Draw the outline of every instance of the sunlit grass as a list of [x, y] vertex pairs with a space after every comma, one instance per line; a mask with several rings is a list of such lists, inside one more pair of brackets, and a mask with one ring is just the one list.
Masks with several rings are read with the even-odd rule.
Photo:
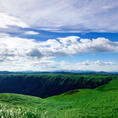
[[69, 91], [60, 95], [54, 96], [47, 98], [43, 99], [36, 97], [17, 94], [0, 94], [0, 118], [118, 118], [118, 89], [117, 82], [118, 84], [118, 79], [114, 80], [112, 80], [112, 81], [105, 85], [103, 85], [95, 89], [81, 89]]

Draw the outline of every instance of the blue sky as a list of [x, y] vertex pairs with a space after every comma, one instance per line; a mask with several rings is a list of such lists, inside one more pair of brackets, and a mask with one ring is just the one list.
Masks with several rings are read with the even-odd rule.
[[25, 71], [29, 70], [36, 71], [46, 71], [69, 70], [82, 70], [105, 71], [111, 72], [113, 71], [118, 72], [118, 36], [118, 1], [114, 0], [67, 0], [62, 1], [54, 0], [18, 0], [0, 0], [0, 71]]

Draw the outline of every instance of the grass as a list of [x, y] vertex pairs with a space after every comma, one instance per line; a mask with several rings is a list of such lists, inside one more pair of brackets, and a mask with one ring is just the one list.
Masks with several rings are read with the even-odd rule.
[[82, 89], [72, 90], [67, 92], [60, 95], [50, 97], [43, 99], [36, 97], [32, 96], [28, 96], [24, 95], [16, 94], [1, 93], [0, 96], [0, 118], [118, 118], [118, 87], [117, 82], [118, 84], [118, 79], [115, 79], [111, 81], [110, 82], [95, 89]]
[[62, 93], [66, 92], [70, 90], [77, 89], [83, 89], [87, 88], [92, 89], [104, 84], [107, 83], [113, 79], [117, 78], [117, 74], [35, 74], [11, 74], [1, 75], [0, 73], [0, 93], [4, 93], [2, 92], [9, 93], [13, 93], [24, 94], [33, 96], [37, 96], [42, 98], [51, 97], [49, 96], [59, 95]]

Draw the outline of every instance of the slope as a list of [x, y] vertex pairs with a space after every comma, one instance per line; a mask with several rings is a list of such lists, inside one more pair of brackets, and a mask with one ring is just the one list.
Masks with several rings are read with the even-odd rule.
[[118, 116], [118, 86], [117, 88], [118, 79], [115, 79], [111, 81], [110, 82], [95, 89], [78, 89], [69, 91], [60, 95], [50, 97], [43, 99], [36, 97], [23, 95], [17, 94], [0, 94], [0, 117], [5, 118], [117, 118]]

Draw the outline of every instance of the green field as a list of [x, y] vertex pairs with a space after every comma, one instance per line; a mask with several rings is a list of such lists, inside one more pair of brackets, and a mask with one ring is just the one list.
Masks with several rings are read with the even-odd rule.
[[113, 79], [117, 78], [117, 75], [115, 74], [53, 74], [50, 73], [46, 74], [8, 74], [4, 75], [0, 74], [0, 93], [12, 93], [23, 94], [28, 95], [35, 96], [43, 98], [45, 98], [56, 95], [59, 95], [70, 90], [81, 89], [91, 89], [95, 88], [99, 86], [107, 83]]
[[[116, 78], [111, 78], [113, 79], [109, 82], [96, 88], [92, 89], [77, 89], [68, 91], [59, 95], [48, 97], [43, 99], [38, 97], [23, 95], [19, 94], [1, 93], [0, 94], [0, 118], [118, 118], [118, 77]], [[89, 75], [83, 75], [86, 76], [91, 76]]]

